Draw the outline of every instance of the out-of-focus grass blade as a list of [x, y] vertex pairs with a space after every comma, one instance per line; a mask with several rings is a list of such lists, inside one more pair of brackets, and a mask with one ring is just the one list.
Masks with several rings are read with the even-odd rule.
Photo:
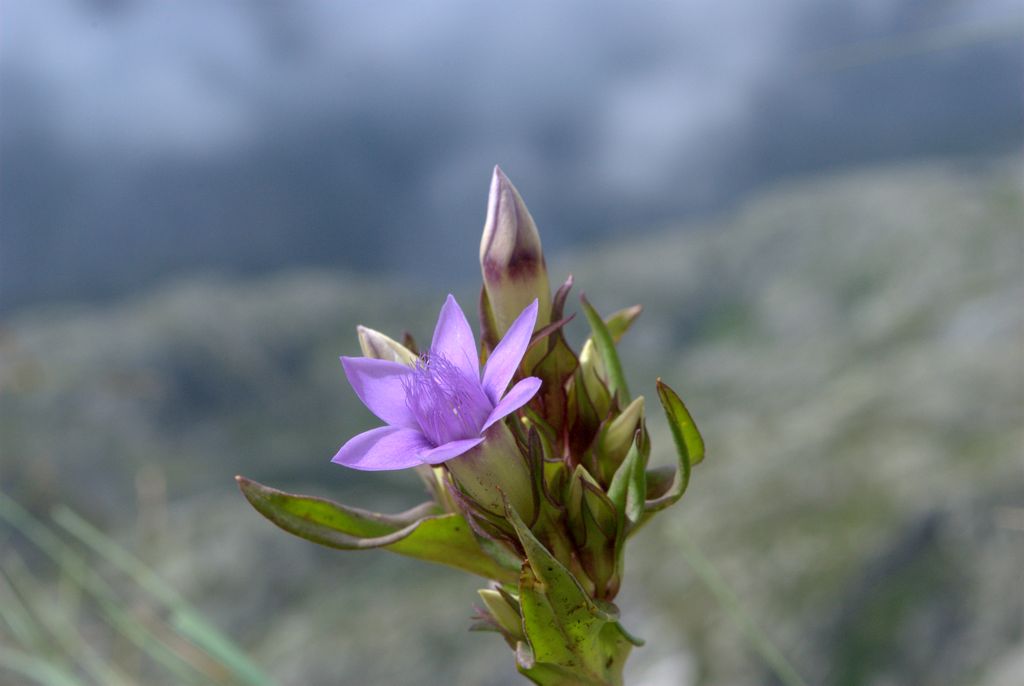
[[0, 646], [0, 668], [19, 674], [43, 686], [83, 686], [83, 683], [72, 674], [58, 668], [46, 661], [24, 652]]
[[141, 561], [68, 508], [61, 506], [54, 513], [54, 520], [67, 532], [134, 580], [141, 588], [168, 607], [171, 612], [171, 623], [175, 629], [222, 663], [243, 683], [253, 686], [270, 686], [272, 682], [233, 642], [206, 620], [152, 570]]
[[16, 641], [26, 648], [30, 648], [41, 644], [43, 632], [34, 619], [26, 606], [16, 592], [3, 568], [0, 566], [0, 618], [8, 626]]
[[744, 609], [742, 603], [714, 565], [688, 536], [682, 535], [680, 539], [684, 556], [691, 568], [704, 583], [727, 615], [742, 632], [754, 650], [759, 654], [775, 675], [779, 682], [785, 686], [807, 686], [807, 684], [781, 651], [757, 625]]
[[216, 682], [197, 665], [166, 645], [144, 624], [133, 617], [121, 607], [116, 595], [105, 581], [93, 571], [85, 559], [78, 555], [63, 541], [9, 497], [0, 492], [0, 519], [6, 521], [23, 535], [55, 563], [78, 585], [96, 601], [99, 608], [110, 624], [150, 657], [177, 677], [184, 684], [207, 684]]
[[132, 680], [101, 658], [76, 630], [77, 607], [69, 612], [61, 601], [48, 596], [53, 595], [40, 585], [18, 557], [12, 556], [8, 561], [7, 575], [14, 592], [29, 604], [37, 621], [49, 634], [53, 640], [49, 642], [52, 648], [59, 648], [71, 663], [80, 665], [95, 683], [105, 686], [132, 686]]

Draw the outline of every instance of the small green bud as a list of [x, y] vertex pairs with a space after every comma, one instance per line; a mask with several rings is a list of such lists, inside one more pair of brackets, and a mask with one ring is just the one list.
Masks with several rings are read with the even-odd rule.
[[523, 633], [522, 620], [519, 609], [513, 606], [505, 595], [497, 589], [479, 589], [478, 593], [489, 614], [508, 637], [514, 641], [519, 640], [525, 640], [525, 634]]
[[604, 426], [598, 438], [597, 444], [598, 458], [603, 476], [607, 477], [606, 482], [609, 482], [612, 476], [625, 457], [634, 441], [635, 435], [644, 414], [644, 396], [638, 396], [616, 417]]
[[361, 351], [365, 357], [393, 361], [412, 366], [418, 358], [410, 350], [400, 343], [378, 331], [360, 325], [356, 328]]
[[577, 466], [570, 485], [566, 504], [569, 530], [574, 542], [579, 560], [588, 577], [593, 581], [595, 592], [599, 598], [610, 599], [617, 593], [619, 585], [617, 566], [618, 526], [618, 513], [616, 507], [589, 473], [581, 466]]
[[601, 356], [598, 352], [592, 338], [588, 338], [583, 347], [579, 356], [579, 376], [582, 380], [584, 389], [594, 406], [598, 415], [601, 419], [609, 412], [611, 396], [607, 386], [607, 374]]
[[480, 260], [484, 286], [493, 316], [497, 337], [501, 337], [520, 313], [536, 299], [539, 305], [536, 329], [542, 328], [550, 322], [551, 296], [547, 271], [537, 227], [516, 188], [499, 168], [495, 167], [491, 185], [487, 214], [480, 247]]

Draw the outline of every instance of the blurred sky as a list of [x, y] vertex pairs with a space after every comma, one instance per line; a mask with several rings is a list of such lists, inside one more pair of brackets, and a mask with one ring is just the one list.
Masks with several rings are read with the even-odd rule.
[[42, 301], [120, 295], [179, 273], [211, 269], [255, 272], [303, 264], [360, 269], [401, 269], [428, 276], [471, 279], [491, 166], [500, 162], [529, 200], [550, 249], [617, 231], [650, 228], [722, 209], [753, 188], [786, 176], [907, 157], [996, 154], [1020, 149], [1024, 117], [1021, 94], [1022, 18], [1020, 3], [1009, 0], [648, 2], [608, 3], [588, 1], [485, 3], [452, 0], [375, 2], [257, 2], [198, 0], [3, 0], [0, 11], [0, 312]]

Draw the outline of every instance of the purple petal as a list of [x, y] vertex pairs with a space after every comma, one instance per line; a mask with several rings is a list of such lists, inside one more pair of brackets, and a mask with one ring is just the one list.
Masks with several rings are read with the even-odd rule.
[[431, 464], [438, 464], [463, 454], [469, 450], [483, 442], [484, 438], [483, 436], [475, 438], [458, 440], [449, 442], [421, 454], [420, 458], [423, 462]]
[[431, 353], [444, 356], [470, 379], [476, 380], [480, 379], [479, 359], [474, 336], [465, 315], [453, 296], [449, 294], [440, 312], [431, 345]]
[[538, 391], [542, 383], [541, 379], [534, 377], [527, 377], [518, 382], [497, 404], [485, 421], [481, 429], [481, 433], [492, 425], [526, 404]]
[[391, 425], [415, 429], [418, 425], [406, 401], [406, 386], [410, 381], [414, 372], [410, 367], [396, 362], [362, 357], [340, 357], [348, 379], [358, 397], [377, 417]]
[[538, 301], [534, 300], [515, 320], [488, 359], [484, 369], [482, 385], [489, 399], [496, 405], [513, 377], [522, 360], [531, 338], [538, 314]]
[[422, 463], [421, 456], [432, 448], [419, 431], [389, 426], [378, 428], [356, 435], [344, 444], [331, 461], [355, 469], [367, 471], [395, 470], [408, 468]]

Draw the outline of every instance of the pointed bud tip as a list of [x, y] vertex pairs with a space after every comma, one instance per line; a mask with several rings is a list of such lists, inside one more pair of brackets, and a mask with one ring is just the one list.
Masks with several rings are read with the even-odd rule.
[[501, 336], [529, 303], [535, 299], [539, 301], [538, 321], [545, 326], [550, 320], [550, 290], [540, 237], [535, 223], [517, 189], [499, 167], [495, 165], [479, 253], [482, 275], [497, 334]]

